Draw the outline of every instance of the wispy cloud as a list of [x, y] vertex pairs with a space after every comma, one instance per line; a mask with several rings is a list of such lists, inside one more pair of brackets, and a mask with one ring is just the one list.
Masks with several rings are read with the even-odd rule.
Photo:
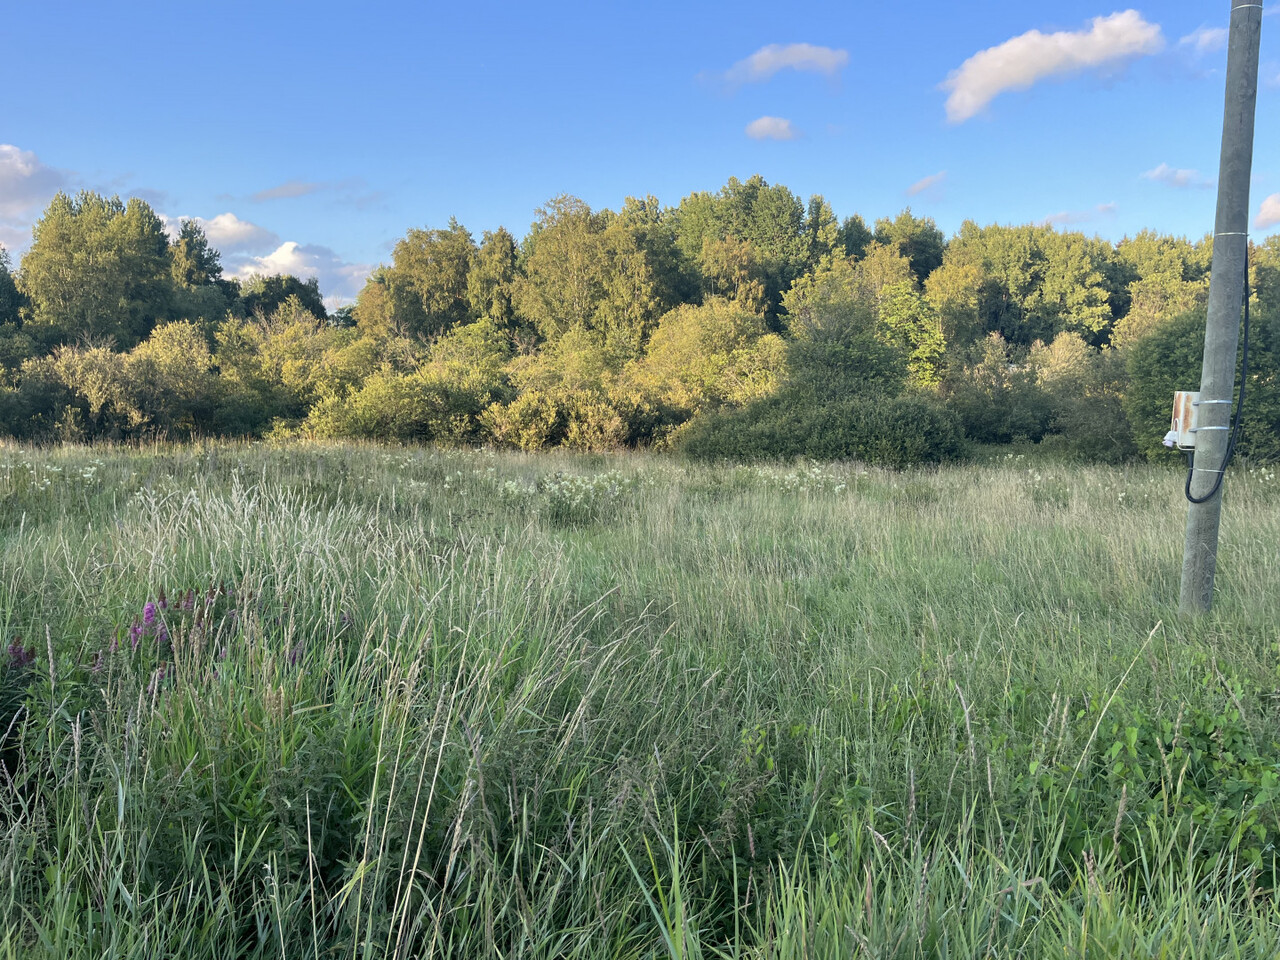
[[1141, 174], [1141, 178], [1164, 184], [1168, 186], [1181, 189], [1190, 188], [1206, 188], [1212, 186], [1214, 182], [1211, 178], [1206, 178], [1194, 169], [1175, 168], [1163, 162], [1156, 167]]
[[960, 123], [973, 117], [1003, 91], [1027, 89], [1041, 79], [1076, 73], [1155, 53], [1163, 48], [1164, 41], [1160, 26], [1146, 21], [1136, 10], [1128, 10], [1107, 16], [1094, 18], [1087, 30], [1048, 33], [1032, 30], [977, 53], [969, 58], [939, 86], [950, 93], [946, 101], [947, 119], [953, 123]]
[[850, 54], [845, 50], [803, 43], [783, 44], [771, 44], [761, 48], [744, 59], [734, 64], [723, 76], [724, 81], [735, 87], [743, 84], [766, 81], [783, 70], [817, 73], [832, 79], [848, 64]]
[[373, 268], [370, 264], [348, 263], [328, 247], [286, 241], [264, 256], [243, 256], [235, 258], [226, 271], [229, 275], [243, 279], [255, 274], [271, 275], [288, 274], [304, 278], [316, 277], [327, 302], [332, 308], [354, 298]]
[[766, 140], [787, 141], [796, 139], [799, 134], [788, 119], [769, 116], [763, 116], [748, 124], [745, 129], [747, 136], [756, 140]]
[[917, 181], [907, 188], [905, 192], [909, 196], [915, 196], [939, 187], [945, 182], [947, 172], [944, 170], [924, 177]]
[[1200, 26], [1195, 30], [1179, 39], [1177, 47], [1190, 50], [1194, 55], [1199, 56], [1218, 51], [1226, 47], [1228, 36], [1228, 28]]
[[324, 189], [330, 185], [322, 182], [310, 182], [298, 180], [291, 180], [273, 187], [259, 191], [251, 195], [250, 199], [255, 202], [262, 202], [277, 199], [284, 199], [302, 197]]
[[1275, 193], [1270, 195], [1263, 200], [1258, 213], [1254, 221], [1254, 228], [1261, 230], [1268, 229], [1280, 224], [1280, 193]]
[[1070, 225], [1088, 222], [1113, 216], [1118, 206], [1114, 203], [1104, 203], [1085, 210], [1061, 211], [1047, 217], [1042, 221], [1045, 225], [1052, 226]]

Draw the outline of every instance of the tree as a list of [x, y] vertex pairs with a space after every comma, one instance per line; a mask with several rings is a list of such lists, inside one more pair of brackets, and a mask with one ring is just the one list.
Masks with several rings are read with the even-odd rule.
[[446, 230], [412, 229], [393, 248], [391, 268], [387, 272], [390, 277], [398, 323], [408, 336], [426, 338], [443, 332], [457, 324], [466, 322], [475, 316], [469, 297], [468, 279], [477, 255], [477, 249], [470, 233], [452, 217]]
[[171, 273], [175, 283], [181, 287], [194, 288], [218, 282], [222, 275], [220, 254], [210, 246], [203, 230], [194, 219], [182, 220], [179, 233], [171, 247]]
[[861, 258], [874, 237], [872, 232], [867, 226], [864, 220], [860, 215], [855, 214], [843, 220], [837, 238], [838, 244], [842, 247], [846, 256], [852, 258]]
[[764, 289], [766, 314], [772, 319], [778, 308], [783, 294], [793, 281], [816, 263], [816, 258], [833, 246], [838, 235], [834, 227], [834, 217], [819, 196], [812, 199], [808, 210], [798, 197], [783, 185], [771, 185], [757, 174], [744, 182], [732, 177], [716, 195], [703, 192], [692, 194], [682, 201], [674, 216], [677, 246], [689, 261], [699, 260], [709, 238], [714, 243], [731, 239], [750, 244], [759, 263]]
[[517, 269], [517, 250], [514, 236], [504, 227], [499, 227], [497, 231], [486, 231], [467, 278], [468, 304], [475, 315], [489, 318], [500, 327], [511, 328], [516, 320], [513, 300]]
[[979, 227], [967, 220], [947, 247], [943, 262], [979, 271], [981, 279], [977, 284], [977, 314], [982, 331], [999, 333], [1008, 345], [1028, 348], [1036, 341], [1049, 342], [1063, 329], [1079, 333], [1094, 346], [1107, 342], [1116, 317], [1113, 301], [1121, 301], [1116, 284], [1122, 281], [1121, 273], [1113, 269], [1114, 253], [1106, 242], [1077, 233], [1060, 233], [1041, 225]]
[[780, 373], [783, 347], [780, 336], [769, 333], [761, 316], [733, 302], [713, 297], [701, 306], [684, 304], [663, 315], [644, 359], [627, 370], [628, 383], [667, 406], [680, 410], [683, 418], [726, 404], [740, 406], [773, 390]]
[[313, 277], [304, 280], [289, 274], [272, 275], [253, 275], [240, 284], [240, 306], [243, 313], [248, 316], [270, 317], [292, 297], [298, 301], [300, 308], [319, 320], [324, 320], [328, 317], [317, 279]]
[[917, 282], [923, 284], [930, 274], [941, 265], [946, 245], [946, 238], [930, 217], [914, 217], [909, 207], [901, 211], [895, 219], [883, 218], [876, 221], [874, 239], [879, 244], [893, 248], [909, 261], [910, 268]]
[[605, 254], [601, 237], [608, 218], [592, 211], [588, 205], [576, 197], [561, 195], [537, 210], [538, 217], [524, 243], [524, 273], [515, 286], [516, 311], [534, 324], [543, 338], [553, 339], [576, 327], [589, 327], [605, 294]]
[[767, 274], [758, 251], [747, 241], [731, 236], [720, 239], [706, 236], [698, 260], [703, 278], [705, 297], [719, 297], [729, 300], [754, 313], [763, 314], [768, 305], [767, 292]]
[[7, 326], [17, 327], [19, 320], [20, 297], [17, 286], [10, 271], [10, 258], [8, 252], [4, 247], [0, 245], [0, 327]]
[[21, 314], [22, 298], [9, 268], [9, 256], [7, 251], [0, 245], [0, 373], [18, 368], [23, 361], [35, 353], [36, 345], [32, 339], [21, 327]]
[[1049, 428], [1054, 435], [1044, 441], [1074, 456], [1095, 461], [1120, 462], [1133, 456], [1136, 449], [1122, 405], [1122, 397], [1127, 380], [1123, 360], [1115, 348], [1092, 348], [1080, 334], [1064, 330], [1049, 346], [1034, 344], [1028, 360], [1049, 408]]
[[135, 197], [125, 204], [117, 197], [106, 198], [86, 190], [73, 199], [62, 192], [56, 195], [34, 228], [32, 246], [23, 260], [18, 283], [28, 302], [26, 314], [30, 326], [53, 344], [83, 337], [112, 340], [125, 349], [139, 342], [170, 310], [173, 287], [167, 237], [161, 221], [147, 204]]

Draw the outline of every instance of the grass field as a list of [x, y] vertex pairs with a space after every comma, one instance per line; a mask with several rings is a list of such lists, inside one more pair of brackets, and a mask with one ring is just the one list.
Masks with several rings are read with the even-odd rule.
[[1174, 469], [1069, 467], [1010, 456], [936, 471], [894, 474], [848, 466], [698, 467], [652, 456], [570, 457], [346, 447], [201, 445], [137, 450], [0, 448], [0, 617], [9, 654], [0, 669], [0, 733], [7, 729], [0, 811], [0, 957], [1157, 957], [1280, 955], [1276, 878], [1280, 788], [1280, 479], [1261, 468], [1229, 476], [1216, 612], [1200, 622], [1175, 615], [1185, 505]]

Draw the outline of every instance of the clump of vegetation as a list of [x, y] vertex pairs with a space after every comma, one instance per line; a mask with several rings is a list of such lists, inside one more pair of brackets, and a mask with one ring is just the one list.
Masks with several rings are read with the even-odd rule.
[[[1115, 243], [1041, 225], [964, 225], [952, 238], [908, 209], [869, 225], [855, 214], [840, 221], [821, 195], [807, 200], [758, 176], [663, 207], [656, 198], [627, 198], [619, 210], [597, 209], [570, 195], [548, 201], [522, 240], [503, 228], [475, 237], [454, 219], [441, 229], [409, 229], [351, 304], [330, 313], [315, 281], [279, 276], [231, 280], [197, 221], [184, 222], [173, 239], [145, 201], [57, 195], [35, 227], [33, 243], [16, 268], [0, 249], [0, 433], [30, 441], [215, 437], [296, 437], [588, 451], [679, 447], [701, 457], [860, 459], [898, 467], [951, 460], [973, 444], [1044, 443], [1056, 456], [1108, 464], [1162, 456], [1171, 392], [1197, 383], [1211, 244], [1143, 232]], [[1280, 236], [1250, 249], [1251, 369], [1239, 452], [1258, 464], [1280, 458], [1280, 382], [1275, 375], [1280, 313]]]
[[299, 443], [0, 450], [1, 718], [6, 726], [0, 802], [0, 955], [256, 957], [330, 956], [731, 957], [1149, 955], [1272, 957], [1280, 945], [1274, 891], [1280, 816], [1276, 623], [1280, 618], [1268, 545], [1280, 534], [1280, 487], [1268, 469], [1231, 475], [1216, 613], [1199, 622], [1170, 619], [1181, 542], [1166, 535], [1183, 514], [1179, 474], [1151, 466], [1081, 467], [1000, 455], [988, 463], [895, 472], [856, 462], [716, 465], [653, 456], [396, 449]]

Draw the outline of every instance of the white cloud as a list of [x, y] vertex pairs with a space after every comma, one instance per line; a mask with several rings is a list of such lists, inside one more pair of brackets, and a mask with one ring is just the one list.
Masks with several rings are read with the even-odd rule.
[[771, 140], [786, 141], [796, 139], [799, 134], [788, 119], [769, 116], [763, 116], [748, 124], [745, 129], [747, 136], [756, 140]]
[[1228, 29], [1220, 27], [1208, 27], [1202, 26], [1178, 40], [1178, 47], [1189, 48], [1197, 57], [1223, 49], [1226, 45], [1228, 37]]
[[68, 186], [69, 178], [66, 172], [50, 167], [41, 162], [35, 153], [10, 144], [0, 144], [0, 243], [12, 254], [18, 254], [31, 242], [31, 224], [55, 193]]
[[1214, 180], [1202, 176], [1199, 172], [1193, 169], [1175, 168], [1163, 162], [1156, 167], [1142, 173], [1141, 178], [1164, 184], [1176, 188], [1206, 188], [1212, 186]]
[[197, 216], [170, 217], [162, 213], [159, 215], [171, 240], [177, 238], [183, 221], [194, 221], [204, 232], [211, 245], [221, 253], [264, 251], [279, 244], [281, 240], [277, 234], [256, 224], [239, 219], [234, 213], [227, 212], [208, 219]]
[[1073, 73], [1160, 51], [1164, 44], [1160, 26], [1146, 21], [1136, 10], [1128, 10], [1108, 16], [1094, 18], [1089, 29], [1074, 32], [1064, 31], [1047, 34], [1032, 30], [971, 56], [939, 86], [950, 92], [945, 105], [948, 121], [958, 123], [970, 119], [1002, 92], [1028, 88], [1041, 79]]
[[225, 271], [228, 275], [243, 279], [255, 274], [271, 275], [290, 274], [303, 278], [316, 277], [328, 305], [335, 306], [354, 298], [372, 269], [372, 265], [348, 263], [344, 261], [332, 250], [324, 246], [300, 244], [294, 241], [286, 241], [264, 256], [242, 256], [234, 258], [237, 262], [229, 265]]
[[835, 76], [848, 64], [849, 56], [848, 51], [804, 43], [794, 43], [785, 45], [771, 44], [763, 47], [731, 67], [724, 76], [725, 80], [734, 85], [768, 80], [777, 73], [785, 69], [822, 74], [830, 78]]
[[915, 196], [919, 194], [941, 185], [945, 180], [947, 172], [944, 170], [937, 173], [926, 176], [917, 181], [907, 188], [906, 193], [909, 196]]
[[212, 245], [221, 251], [261, 249], [279, 242], [278, 235], [269, 230], [251, 222], [241, 220], [229, 211], [207, 220], [199, 217], [192, 218], [201, 226]]
[[1096, 219], [1110, 217], [1115, 214], [1118, 206], [1114, 203], [1102, 203], [1086, 210], [1064, 211], [1046, 217], [1042, 222], [1049, 226], [1068, 225], [1089, 222]]
[[8, 144], [0, 144], [0, 219], [14, 221], [28, 218], [43, 208], [55, 193], [66, 185], [68, 178], [64, 172], [49, 167], [42, 163], [34, 152], [22, 150], [16, 146]]
[[25, 246], [31, 240], [31, 232], [29, 228], [16, 227], [0, 224], [0, 246], [12, 254]]
[[1263, 200], [1258, 213], [1254, 221], [1254, 228], [1261, 230], [1268, 229], [1280, 224], [1280, 193], [1275, 193], [1270, 195]]

